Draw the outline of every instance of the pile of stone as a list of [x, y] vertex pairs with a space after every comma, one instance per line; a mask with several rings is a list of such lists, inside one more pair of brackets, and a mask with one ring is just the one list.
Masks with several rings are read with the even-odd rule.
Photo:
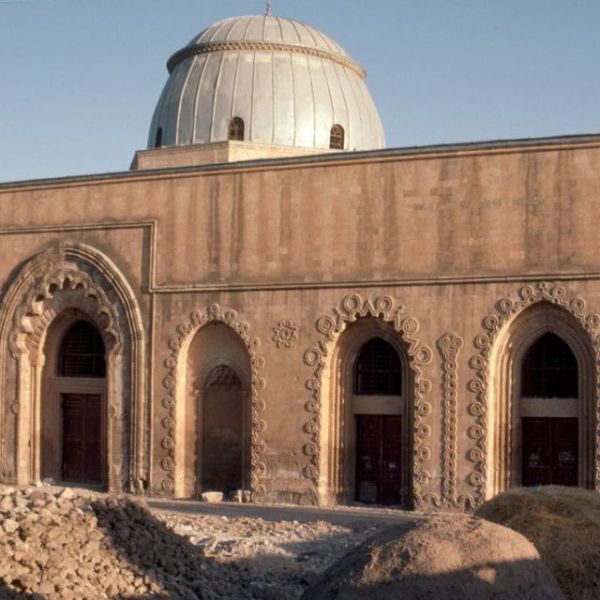
[[202, 550], [174, 532], [149, 512], [145, 505], [125, 498], [79, 496], [68, 489], [52, 492], [41, 489], [24, 489], [0, 488], [0, 598], [31, 598], [53, 600], [121, 598], [137, 599], [227, 598], [239, 597], [240, 572], [234, 563], [224, 568], [204, 557]]
[[380, 599], [447, 600], [565, 600], [565, 596], [533, 545], [520, 534], [508, 528], [479, 519], [456, 516], [433, 516], [428, 519], [391, 527], [375, 535], [349, 553], [328, 570], [306, 590], [300, 600], [363, 600], [367, 597]]

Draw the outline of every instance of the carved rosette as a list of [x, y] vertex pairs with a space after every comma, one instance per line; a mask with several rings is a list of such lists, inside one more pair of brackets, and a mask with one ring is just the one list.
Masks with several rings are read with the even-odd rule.
[[[473, 443], [472, 447], [468, 453], [468, 457], [473, 466], [466, 482], [475, 489], [472, 494], [466, 494], [460, 499], [466, 507], [476, 508], [484, 502], [487, 476], [486, 470], [487, 452], [487, 392], [490, 387], [489, 374], [489, 362], [491, 349], [501, 329], [529, 306], [539, 302], [548, 302], [561, 307], [566, 310], [578, 320], [590, 337], [596, 358], [596, 364], [600, 365], [600, 339], [598, 333], [600, 325], [600, 315], [587, 313], [585, 300], [572, 294], [566, 287], [548, 282], [541, 282], [523, 286], [515, 297], [506, 297], [497, 302], [497, 310], [484, 318], [483, 323], [484, 332], [475, 337], [474, 345], [478, 351], [469, 361], [469, 365], [477, 374], [468, 382], [468, 389], [476, 394], [468, 409], [475, 422], [468, 430], [468, 434]], [[600, 490], [600, 377], [596, 374], [596, 401], [595, 410], [596, 420], [595, 443], [595, 487]]]
[[165, 359], [164, 364], [166, 372], [162, 383], [166, 393], [162, 400], [162, 405], [167, 414], [161, 421], [163, 433], [160, 443], [168, 455], [159, 463], [165, 474], [160, 484], [163, 491], [170, 494], [174, 491], [175, 453], [175, 410], [177, 383], [177, 366], [183, 342], [205, 324], [212, 322], [220, 322], [229, 326], [240, 336], [249, 354], [251, 370], [251, 485], [254, 498], [259, 497], [265, 493], [266, 465], [264, 461], [266, 446], [263, 436], [267, 426], [262, 417], [265, 407], [262, 392], [266, 384], [265, 380], [260, 374], [265, 364], [264, 358], [256, 353], [260, 344], [259, 338], [250, 337], [248, 323], [240, 319], [236, 311], [222, 308], [217, 304], [213, 304], [204, 312], [196, 311], [190, 314], [188, 321], [177, 326], [176, 335], [169, 340], [170, 355]]
[[432, 361], [432, 350], [418, 340], [419, 322], [414, 318], [406, 315], [405, 307], [398, 304], [391, 296], [381, 296], [365, 299], [356, 293], [345, 297], [331, 313], [317, 319], [316, 328], [322, 338], [304, 353], [304, 363], [313, 369], [312, 375], [306, 382], [306, 386], [310, 393], [310, 397], [305, 406], [310, 417], [303, 427], [310, 440], [303, 448], [305, 454], [308, 458], [308, 463], [303, 470], [303, 475], [313, 482], [315, 498], [318, 494], [320, 455], [321, 408], [323, 400], [321, 396], [322, 376], [327, 366], [327, 356], [342, 332], [346, 329], [347, 325], [362, 317], [371, 316], [392, 324], [395, 329], [407, 344], [407, 351], [414, 376], [414, 415], [413, 494], [415, 505], [422, 506], [428, 502], [439, 502], [438, 496], [434, 494], [423, 495], [423, 489], [431, 478], [431, 472], [425, 467], [431, 456], [430, 440], [431, 436], [431, 428], [427, 421], [433, 408], [426, 398], [432, 387], [430, 380], [423, 375], [422, 367]]
[[443, 423], [443, 449], [442, 482], [442, 504], [447, 506], [454, 507], [460, 506], [457, 496], [456, 484], [457, 480], [457, 381], [458, 357], [463, 344], [463, 339], [454, 333], [446, 333], [437, 342], [442, 361], [443, 378], [442, 383]]
[[273, 333], [272, 338], [277, 348], [292, 348], [298, 337], [299, 327], [291, 320], [281, 320], [273, 329]]

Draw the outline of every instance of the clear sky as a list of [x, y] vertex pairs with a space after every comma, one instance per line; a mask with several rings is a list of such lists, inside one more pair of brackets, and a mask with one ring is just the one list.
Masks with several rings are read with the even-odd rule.
[[[368, 69], [367, 81], [383, 120], [389, 147], [600, 132], [600, 0], [273, 0], [273, 13], [306, 22], [332, 36]], [[0, 181], [127, 170], [136, 149], [145, 147], [151, 115], [167, 76], [165, 64], [168, 57], [208, 25], [224, 17], [265, 12], [263, 0], [0, 0]]]

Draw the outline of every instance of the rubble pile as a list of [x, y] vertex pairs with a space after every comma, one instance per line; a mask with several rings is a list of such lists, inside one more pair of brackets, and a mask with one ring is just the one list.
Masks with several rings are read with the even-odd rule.
[[511, 529], [479, 519], [450, 515], [437, 515], [424, 520], [409, 522], [389, 528], [373, 536], [341, 559], [306, 590], [300, 600], [363, 600], [367, 596], [375, 599], [496, 600], [567, 600], [556, 581], [533, 545], [524, 537]]
[[0, 586], [0, 598], [31, 597], [50, 600], [121, 598], [235, 598], [240, 573], [233, 563], [226, 569], [205, 559], [201, 550], [157, 520], [143, 504], [124, 498], [111, 497], [97, 498], [75, 495], [68, 488], [56, 493], [35, 489], [16, 490], [5, 488], [0, 490]]
[[343, 526], [317, 521], [308, 523], [290, 522], [271, 522], [256, 518], [231, 518], [212, 516], [187, 516], [172, 512], [151, 512], [142, 500], [55, 488], [14, 489], [0, 486], [0, 600], [26, 598], [38, 600], [107, 599], [148, 600], [207, 599], [274, 600], [299, 598], [312, 580], [340, 557], [383, 526], [364, 523]]

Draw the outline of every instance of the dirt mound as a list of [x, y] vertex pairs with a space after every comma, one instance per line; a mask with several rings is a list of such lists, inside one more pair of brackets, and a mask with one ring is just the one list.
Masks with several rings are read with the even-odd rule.
[[123, 498], [93, 498], [74, 495], [68, 488], [55, 494], [42, 490], [16, 490], [5, 488], [0, 490], [0, 598], [35, 598], [53, 600], [124, 598], [134, 599], [147, 598], [161, 599], [184, 598], [232, 598], [239, 574], [233, 564], [225, 572], [204, 558], [202, 552], [155, 518], [142, 504]]
[[531, 543], [514, 531], [479, 519], [458, 517], [433, 517], [427, 520], [394, 527], [374, 536], [338, 562], [304, 593], [301, 600], [363, 600], [368, 596], [382, 600], [405, 598], [447, 600], [483, 600], [490, 599], [521, 600], [564, 599], [563, 594]]
[[514, 529], [529, 539], [536, 547], [568, 597], [579, 600], [595, 600], [600, 597], [600, 496], [597, 492], [575, 488], [555, 486], [545, 486], [534, 488], [515, 488], [497, 496], [485, 503], [477, 512], [478, 516]]

